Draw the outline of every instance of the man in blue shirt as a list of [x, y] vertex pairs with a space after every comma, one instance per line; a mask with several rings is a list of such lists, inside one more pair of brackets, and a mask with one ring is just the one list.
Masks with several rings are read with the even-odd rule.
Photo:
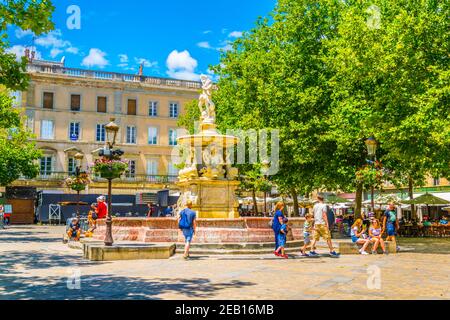
[[189, 257], [190, 244], [191, 244], [193, 237], [196, 231], [196, 212], [191, 209], [193, 205], [192, 201], [188, 200], [186, 204], [187, 208], [181, 211], [179, 215], [179, 227], [183, 233], [185, 240], [185, 244], [184, 259], [188, 259]]
[[394, 242], [396, 247], [397, 251], [399, 251], [399, 247], [397, 246], [396, 237], [397, 230], [399, 229], [399, 225], [397, 217], [397, 213], [396, 208], [394, 203], [389, 203], [388, 207], [384, 214], [383, 220], [383, 224], [382, 235], [385, 230], [387, 233], [387, 237], [386, 241], [390, 241]]

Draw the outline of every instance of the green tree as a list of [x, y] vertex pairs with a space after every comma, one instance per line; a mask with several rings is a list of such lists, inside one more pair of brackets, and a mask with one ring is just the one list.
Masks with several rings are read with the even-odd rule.
[[442, 1], [388, 1], [384, 0], [368, 3], [361, 1], [350, 1], [341, 15], [338, 36], [328, 42], [330, 49], [328, 63], [334, 75], [329, 82], [333, 89], [333, 117], [329, 119], [335, 123], [330, 133], [340, 146], [344, 146], [343, 151], [351, 155], [352, 140], [361, 141], [371, 135], [375, 136], [380, 144], [378, 155], [390, 175], [384, 177], [398, 185], [409, 185], [410, 196], [413, 197], [413, 186], [422, 184], [427, 174], [448, 176], [450, 141], [448, 123], [449, 119], [448, 96], [449, 87], [448, 74], [449, 59], [448, 54], [449, 40], [448, 2]]
[[26, 70], [27, 61], [24, 57], [18, 62], [14, 54], [7, 53], [6, 50], [9, 45], [6, 32], [8, 27], [15, 26], [25, 30], [30, 30], [37, 35], [49, 31], [53, 28], [53, 24], [50, 20], [54, 8], [50, 1], [44, 0], [8, 0], [0, 3], [0, 118], [0, 186], [7, 186], [21, 176], [32, 177], [36, 176], [39, 168], [34, 161], [40, 158], [40, 153], [36, 148], [34, 142], [30, 142], [31, 135], [24, 127], [24, 118], [19, 110], [13, 106], [14, 102], [10, 97], [12, 91], [26, 91], [29, 79]]

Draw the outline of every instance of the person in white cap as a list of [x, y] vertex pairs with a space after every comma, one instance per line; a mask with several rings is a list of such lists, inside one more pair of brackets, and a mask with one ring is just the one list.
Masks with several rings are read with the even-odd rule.
[[106, 198], [103, 196], [101, 196], [97, 198], [97, 204], [98, 202], [97, 209], [97, 218], [100, 219], [105, 219], [108, 213], [108, 209], [106, 204], [105, 202]]

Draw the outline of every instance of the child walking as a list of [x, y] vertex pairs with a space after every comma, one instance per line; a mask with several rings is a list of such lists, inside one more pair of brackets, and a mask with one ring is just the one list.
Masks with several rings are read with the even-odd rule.
[[287, 259], [288, 259], [288, 255], [286, 254], [285, 253], [285, 247], [287, 236], [288, 231], [287, 226], [288, 220], [287, 218], [283, 218], [282, 222], [278, 236], [278, 247], [276, 251], [276, 254], [281, 257]]
[[311, 242], [311, 236], [313, 228], [313, 222], [314, 224], [313, 215], [309, 213], [305, 216], [305, 220], [306, 219], [303, 230], [304, 242], [304, 246], [300, 249], [301, 251], [301, 256], [304, 257], [309, 257], [309, 254], [306, 253], [307, 247], [310, 246]]

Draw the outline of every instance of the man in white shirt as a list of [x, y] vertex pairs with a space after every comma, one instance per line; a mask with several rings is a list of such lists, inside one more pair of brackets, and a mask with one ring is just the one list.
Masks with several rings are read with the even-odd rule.
[[319, 255], [315, 252], [316, 248], [316, 243], [322, 238], [327, 241], [328, 246], [330, 251], [330, 255], [333, 257], [337, 257], [339, 256], [335, 251], [332, 244], [330, 231], [329, 230], [329, 224], [327, 216], [327, 212], [328, 210], [327, 206], [324, 202], [324, 198], [322, 196], [318, 196], [317, 198], [319, 202], [315, 205], [313, 209], [314, 219], [314, 235], [313, 240], [311, 245], [311, 249], [310, 256], [317, 256]]

